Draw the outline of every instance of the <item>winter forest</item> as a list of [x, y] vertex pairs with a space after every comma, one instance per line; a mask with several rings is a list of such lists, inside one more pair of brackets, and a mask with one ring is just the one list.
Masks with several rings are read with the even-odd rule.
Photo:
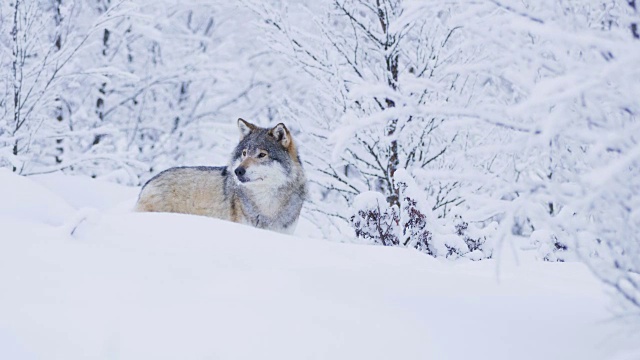
[[0, 4], [0, 167], [23, 176], [59, 173], [95, 178], [130, 186], [140, 186], [159, 172], [173, 166], [226, 164], [239, 136], [235, 120], [241, 117], [264, 127], [282, 122], [293, 132], [309, 182], [309, 197], [301, 216], [315, 227], [314, 237], [328, 240], [411, 248], [442, 261], [481, 261], [508, 256], [515, 248], [533, 253], [540, 262], [583, 262], [612, 292], [620, 319], [640, 325], [640, 3], [635, 0], [300, 0], [185, 1], [91, 0], [3, 0]]

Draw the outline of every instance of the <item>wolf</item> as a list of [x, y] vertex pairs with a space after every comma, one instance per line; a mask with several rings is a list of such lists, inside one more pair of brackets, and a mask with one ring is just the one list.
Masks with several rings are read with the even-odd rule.
[[144, 212], [170, 212], [208, 216], [284, 233], [292, 233], [296, 227], [303, 203], [307, 195], [307, 182], [298, 151], [290, 132], [284, 124], [280, 123], [272, 128], [261, 128], [240, 118], [237, 123], [240, 133], [240, 141], [232, 153], [227, 166], [215, 167], [198, 166], [194, 167], [175, 167], [164, 171], [149, 180], [143, 187], [134, 210]]

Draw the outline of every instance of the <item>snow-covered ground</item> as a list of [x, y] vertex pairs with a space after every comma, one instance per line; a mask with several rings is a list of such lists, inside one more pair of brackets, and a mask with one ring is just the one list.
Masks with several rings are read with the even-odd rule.
[[0, 359], [639, 359], [630, 350], [634, 342], [611, 319], [607, 292], [582, 264], [537, 262], [520, 253], [517, 265], [505, 250], [498, 269], [495, 261], [449, 263], [406, 249], [348, 244], [283, 235], [207, 218], [174, 214], [138, 214], [130, 211], [139, 189], [123, 187], [86, 178], [55, 175], [23, 178], [0, 168]]

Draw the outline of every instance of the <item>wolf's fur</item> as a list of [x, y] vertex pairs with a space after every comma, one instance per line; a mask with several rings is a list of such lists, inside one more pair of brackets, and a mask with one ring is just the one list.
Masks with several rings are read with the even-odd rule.
[[251, 225], [261, 228], [290, 233], [294, 231], [306, 193], [306, 180], [296, 147], [289, 131], [282, 123], [270, 129], [258, 127], [239, 118], [238, 123], [241, 134], [241, 138], [226, 167], [178, 167], [165, 170], [147, 182], [142, 189], [135, 210], [145, 212], [172, 212], [208, 216]]

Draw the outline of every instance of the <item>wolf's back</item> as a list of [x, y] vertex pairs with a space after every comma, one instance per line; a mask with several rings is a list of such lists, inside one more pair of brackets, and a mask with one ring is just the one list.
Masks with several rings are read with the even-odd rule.
[[142, 212], [172, 212], [215, 217], [231, 221], [231, 200], [225, 195], [225, 181], [227, 177], [227, 171], [225, 167], [177, 167], [163, 171], [148, 181], [144, 186], [134, 210]]

